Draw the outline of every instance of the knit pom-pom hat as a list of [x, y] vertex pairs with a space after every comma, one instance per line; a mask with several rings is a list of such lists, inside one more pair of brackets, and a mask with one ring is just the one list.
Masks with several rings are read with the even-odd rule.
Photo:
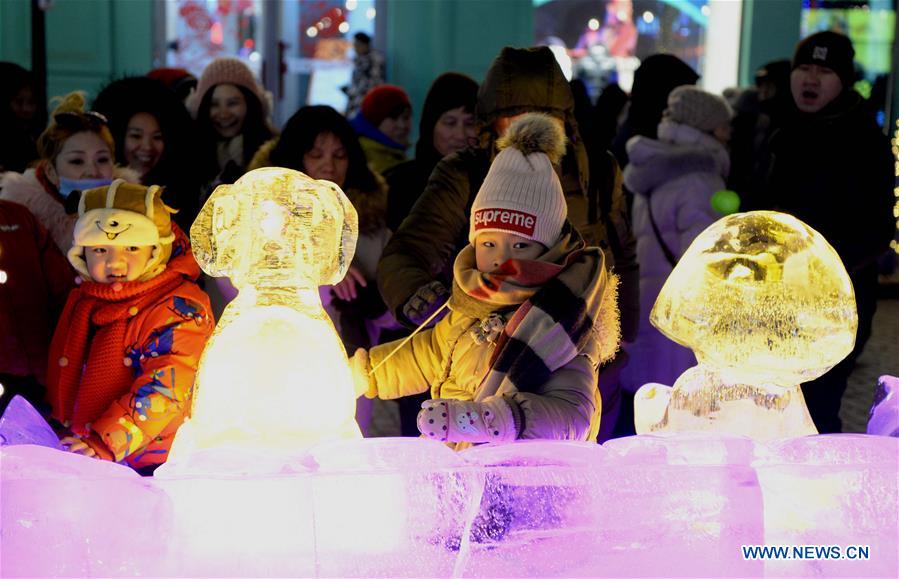
[[550, 247], [557, 241], [567, 216], [567, 206], [561, 184], [554, 168], [566, 152], [566, 138], [561, 123], [549, 115], [538, 113], [529, 113], [515, 120], [509, 127], [505, 135], [497, 141], [500, 152], [495, 158], [473, 203], [470, 219], [469, 241], [473, 243], [478, 233], [489, 231], [512, 233]]
[[84, 279], [91, 280], [84, 254], [86, 247], [103, 245], [126, 246], [154, 246], [153, 252], [145, 270], [138, 280], [145, 281], [154, 277], [164, 270], [170, 257], [174, 238], [170, 215], [174, 210], [165, 205], [161, 198], [163, 189], [156, 185], [146, 187], [116, 179], [108, 186], [90, 189], [83, 192], [79, 202], [78, 217], [74, 232], [74, 243], [67, 255], [70, 262]]
[[696, 86], [685, 85], [675, 88], [669, 95], [663, 118], [680, 124], [687, 125], [705, 133], [711, 133], [721, 126], [729, 123], [733, 115], [732, 109], [723, 97], [704, 91]]
[[265, 91], [256, 80], [248, 66], [240, 59], [229, 57], [219, 57], [210, 62], [204, 69], [195, 91], [190, 95], [185, 103], [192, 116], [196, 118], [200, 106], [207, 93], [219, 84], [230, 84], [247, 89], [258, 98], [263, 108], [263, 112], [267, 116], [269, 109], [268, 97]]

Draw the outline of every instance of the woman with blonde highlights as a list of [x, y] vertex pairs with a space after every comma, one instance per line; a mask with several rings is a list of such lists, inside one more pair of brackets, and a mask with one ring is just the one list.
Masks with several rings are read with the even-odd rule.
[[64, 253], [71, 247], [73, 231], [76, 218], [74, 203], [65, 203], [73, 191], [108, 185], [117, 176], [133, 182], [139, 182], [139, 176], [130, 171], [115, 167], [115, 146], [105, 118], [99, 114], [85, 111], [85, 98], [82, 92], [73, 92], [58, 98], [48, 126], [38, 138], [37, 147], [40, 158], [35, 168], [26, 170], [23, 174], [11, 172], [5, 174], [0, 182], [0, 198], [26, 206], [40, 223], [48, 230], [57, 246]]

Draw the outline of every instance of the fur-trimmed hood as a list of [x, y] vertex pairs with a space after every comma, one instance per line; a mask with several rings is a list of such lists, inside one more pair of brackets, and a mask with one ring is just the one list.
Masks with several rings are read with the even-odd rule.
[[[24, 173], [6, 172], [0, 180], [0, 198], [23, 205], [28, 208], [35, 217], [50, 233], [61, 252], [65, 255], [73, 242], [73, 233], [78, 212], [67, 213], [61, 197], [54, 191], [48, 191], [39, 180], [35, 169], [28, 169]], [[141, 180], [137, 172], [126, 167], [115, 167], [113, 175], [114, 180], [120, 178], [131, 183], [139, 184]]]
[[[372, 233], [386, 226], [387, 202], [387, 183], [379, 173], [373, 171], [378, 187], [373, 191], [362, 191], [353, 187], [343, 190], [357, 211], [359, 222], [359, 234]], [[247, 171], [265, 167], [274, 166], [271, 160], [271, 154], [278, 142], [278, 136], [264, 143], [257, 151], [249, 165]]]
[[659, 186], [691, 173], [709, 173], [726, 177], [730, 169], [729, 157], [726, 148], [712, 136], [685, 125], [664, 120], [659, 126], [659, 140], [641, 136], [634, 137], [628, 141], [627, 148], [630, 161], [624, 172], [624, 184], [636, 194], [649, 195]]

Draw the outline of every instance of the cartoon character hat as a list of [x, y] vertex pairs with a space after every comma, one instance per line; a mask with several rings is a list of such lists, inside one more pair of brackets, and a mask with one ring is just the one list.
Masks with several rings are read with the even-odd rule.
[[550, 116], [542, 113], [530, 113], [519, 118], [510, 125], [506, 133], [497, 143], [500, 151], [492, 163], [472, 206], [470, 220], [469, 240], [472, 244], [477, 234], [486, 231], [498, 231], [512, 233], [550, 247], [558, 240], [567, 215], [567, 206], [562, 187], [554, 167], [565, 154], [566, 140], [563, 127]]
[[116, 179], [110, 185], [84, 191], [79, 202], [78, 219], [75, 226], [73, 247], [68, 251], [67, 257], [77, 271], [86, 279], [90, 278], [84, 253], [85, 247], [104, 245], [127, 246], [153, 246], [154, 250], [145, 270], [137, 281], [145, 281], [154, 277], [164, 270], [171, 254], [174, 237], [170, 215], [174, 210], [163, 203], [161, 197], [163, 189], [155, 184], [149, 187], [128, 183], [121, 179]]
[[832, 69], [839, 77], [845, 90], [853, 87], [855, 75], [854, 62], [855, 52], [851, 40], [845, 35], [831, 31], [824, 31], [809, 36], [798, 43], [792, 61], [792, 69], [804, 64], [814, 64]]

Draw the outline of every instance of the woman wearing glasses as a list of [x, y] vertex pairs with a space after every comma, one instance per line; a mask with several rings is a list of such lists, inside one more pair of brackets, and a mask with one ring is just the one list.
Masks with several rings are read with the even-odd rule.
[[68, 199], [72, 192], [110, 184], [114, 178], [123, 178], [131, 182], [139, 182], [139, 176], [131, 170], [115, 167], [114, 142], [104, 117], [98, 113], [86, 112], [84, 96], [79, 92], [73, 92], [61, 98], [58, 105], [51, 115], [50, 123], [38, 139], [37, 146], [40, 158], [36, 167], [21, 173], [7, 172], [0, 182], [0, 198], [26, 206], [40, 223], [48, 230], [59, 249], [65, 254], [72, 244], [74, 226], [77, 216], [76, 198]]

